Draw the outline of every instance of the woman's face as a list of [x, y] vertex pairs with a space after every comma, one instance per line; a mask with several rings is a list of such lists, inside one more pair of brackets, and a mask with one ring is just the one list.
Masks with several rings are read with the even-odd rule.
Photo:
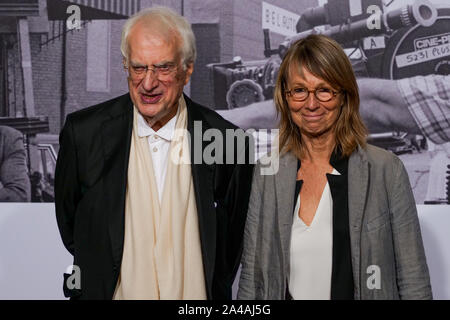
[[335, 91], [339, 90], [322, 79], [316, 77], [303, 67], [304, 78], [299, 75], [297, 65], [291, 65], [290, 68], [287, 86], [287, 90], [307, 91], [311, 91], [307, 99], [303, 101], [299, 101], [290, 95], [286, 94], [286, 97], [293, 122], [300, 128], [302, 135], [306, 135], [312, 137], [319, 137], [330, 132], [336, 123], [342, 106], [342, 94], [338, 93], [328, 102], [322, 102], [318, 100], [312, 90], [322, 89]]

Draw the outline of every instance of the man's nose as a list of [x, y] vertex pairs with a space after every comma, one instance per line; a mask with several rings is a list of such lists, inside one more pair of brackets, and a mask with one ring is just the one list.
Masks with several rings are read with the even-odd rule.
[[144, 79], [143, 77], [142, 84], [143, 88], [147, 91], [149, 91], [158, 86], [159, 82], [157, 75], [152, 69], [148, 69], [146, 73]]

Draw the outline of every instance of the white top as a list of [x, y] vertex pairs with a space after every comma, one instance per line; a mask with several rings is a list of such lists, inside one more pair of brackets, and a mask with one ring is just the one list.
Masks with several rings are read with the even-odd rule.
[[[329, 300], [331, 293], [332, 260], [333, 234], [333, 222], [332, 217], [333, 201], [328, 181], [323, 191], [321, 198], [311, 225], [307, 226], [299, 216], [298, 214], [300, 206], [300, 193], [295, 206], [291, 236], [290, 251], [290, 262], [289, 291], [293, 299], [298, 300]], [[334, 168], [332, 174], [339, 175], [341, 174]]]
[[158, 190], [159, 200], [161, 203], [169, 157], [170, 146], [175, 130], [176, 121], [178, 114], [177, 110], [177, 114], [162, 127], [158, 131], [154, 131], [148, 124], [140, 113], [138, 113], [138, 136], [143, 137], [147, 136], [150, 154], [151, 154], [155, 178]]

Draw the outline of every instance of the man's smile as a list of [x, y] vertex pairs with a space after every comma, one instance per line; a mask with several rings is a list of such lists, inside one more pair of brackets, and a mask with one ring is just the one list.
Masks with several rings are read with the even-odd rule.
[[140, 93], [140, 96], [142, 103], [147, 104], [151, 104], [158, 103], [162, 97], [163, 95], [160, 93], [154, 94], [150, 94]]

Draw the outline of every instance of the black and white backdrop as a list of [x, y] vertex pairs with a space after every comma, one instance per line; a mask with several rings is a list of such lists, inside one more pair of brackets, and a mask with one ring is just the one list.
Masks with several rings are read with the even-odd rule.
[[[71, 262], [60, 241], [54, 217], [53, 198], [53, 178], [58, 149], [58, 135], [67, 114], [127, 92], [126, 74], [122, 67], [119, 45], [121, 28], [127, 16], [142, 8], [154, 5], [166, 5], [184, 15], [192, 24], [197, 40], [198, 56], [191, 81], [184, 91], [196, 101], [216, 110], [226, 118], [245, 129], [259, 129], [257, 151], [261, 155], [276, 132], [277, 120], [272, 98], [273, 88], [282, 53], [289, 41], [312, 32], [321, 32], [331, 35], [344, 47], [352, 63], [360, 85], [362, 114], [371, 134], [370, 142], [397, 154], [406, 166], [418, 208], [435, 297], [450, 300], [450, 256], [446, 247], [450, 242], [448, 231], [450, 227], [450, 198], [447, 190], [450, 177], [450, 92], [446, 91], [439, 107], [444, 111], [443, 140], [436, 143], [431, 140], [428, 133], [417, 130], [410, 132], [404, 128], [418, 127], [416, 123], [389, 126], [402, 107], [407, 111], [408, 103], [402, 99], [398, 88], [391, 100], [386, 86], [397, 89], [397, 80], [419, 76], [442, 75], [448, 91], [450, 78], [450, 0], [250, 0], [243, 1], [197, 0], [122, 0], [108, 1], [18, 0], [0, 2], [0, 125], [15, 128], [23, 138], [25, 159], [0, 170], [0, 189], [11, 187], [11, 176], [25, 174], [29, 181], [28, 197], [32, 203], [7, 203], [8, 197], [0, 200], [0, 299], [26, 298], [31, 299], [62, 298], [60, 275]], [[381, 104], [390, 106], [392, 110], [383, 124]], [[35, 275], [27, 277], [27, 270], [33, 270]], [[374, 13], [380, 13], [381, 20], [374, 19]], [[416, 43], [420, 40], [427, 45], [421, 47]]]

